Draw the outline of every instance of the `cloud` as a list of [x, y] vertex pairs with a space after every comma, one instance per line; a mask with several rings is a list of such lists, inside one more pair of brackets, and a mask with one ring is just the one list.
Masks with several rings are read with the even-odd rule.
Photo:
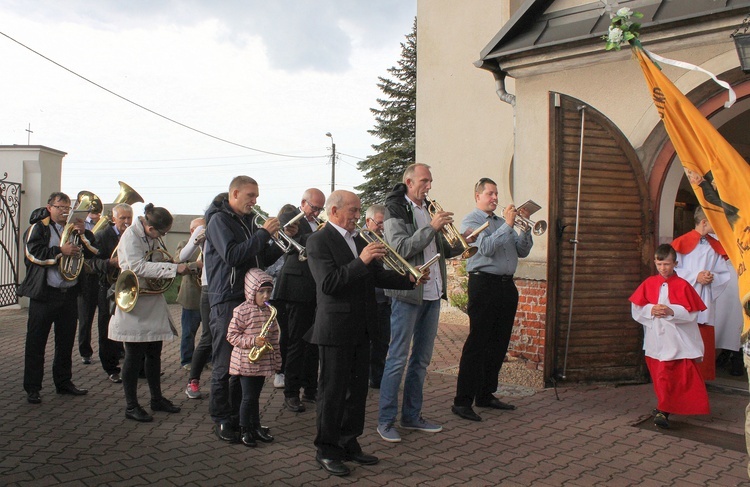
[[[224, 36], [221, 40], [243, 47], [253, 38], [262, 39], [270, 65], [274, 68], [290, 72], [309, 70], [334, 73], [344, 72], [350, 69], [350, 58], [355, 41], [365, 47], [375, 47], [394, 37], [394, 29], [402, 29], [403, 23], [393, 21], [394, 18], [414, 17], [416, 9], [416, 0], [380, 0], [376, 1], [328, 0], [234, 0], [216, 2], [207, 0], [99, 0], [95, 2], [88, 0], [0, 0], [0, 8], [13, 11], [20, 15], [45, 18], [59, 22], [84, 24], [103, 30], [119, 30], [169, 24], [180, 26], [192, 26], [214, 19], [222, 25]], [[409, 32], [399, 32], [405, 36]]]

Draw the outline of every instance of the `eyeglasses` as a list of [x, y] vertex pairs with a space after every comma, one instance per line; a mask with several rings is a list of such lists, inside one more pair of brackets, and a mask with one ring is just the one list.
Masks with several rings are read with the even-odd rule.
[[167, 235], [168, 233], [168, 231], [166, 231], [162, 232], [161, 230], [154, 228], [156, 230], [160, 237], [163, 237]]
[[320, 212], [324, 210], [324, 207], [320, 207], [313, 205], [309, 202], [306, 201], [307, 205], [314, 211], [312, 212]]
[[52, 207], [62, 211], [69, 211], [73, 208], [70, 206], [51, 205], [50, 206]]
[[368, 220], [372, 221], [374, 223], [379, 226], [383, 226], [384, 225], [384, 221], [378, 221], [373, 218], [368, 218]]

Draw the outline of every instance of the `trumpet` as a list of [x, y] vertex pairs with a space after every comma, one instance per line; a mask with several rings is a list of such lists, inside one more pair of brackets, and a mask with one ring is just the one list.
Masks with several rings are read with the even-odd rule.
[[327, 221], [316, 216], [313, 216], [314, 219], [318, 225], [316, 229], [316, 231], [320, 230], [326, 225]]
[[[269, 341], [266, 340], [263, 346], [256, 346], [254, 345], [248, 354], [249, 361], [253, 363], [257, 362], [266, 351], [272, 351], [273, 348]], [[277, 314], [277, 310], [267, 302], [264, 304], [270, 309], [271, 313], [270, 317], [263, 326], [260, 333], [257, 337], [263, 338], [265, 339], [270, 328]]]
[[427, 269], [440, 258], [440, 254], [438, 253], [426, 263], [418, 267], [414, 267], [405, 259], [401, 256], [390, 246], [386, 243], [384, 239], [375, 233], [363, 228], [358, 223], [356, 226], [359, 232], [359, 236], [367, 243], [379, 243], [385, 246], [386, 254], [383, 258], [383, 262], [390, 268], [401, 275], [405, 275], [409, 274], [414, 277], [415, 282], [419, 282], [423, 277]]
[[[130, 270], [123, 270], [119, 274], [115, 283], [114, 295], [116, 306], [125, 312], [130, 312], [136, 305], [139, 295], [145, 294], [150, 295], [162, 294], [167, 291], [174, 281], [174, 278], [147, 278], [143, 280], [146, 287], [141, 288], [141, 282], [135, 273]], [[154, 258], [154, 256], [161, 255], [161, 259], [155, 262], [172, 262], [173, 258], [167, 251], [162, 248], [156, 248], [146, 254], [145, 259], [149, 260]]]
[[514, 225], [524, 232], [531, 228], [532, 232], [535, 236], [539, 236], [545, 233], [548, 227], [547, 222], [543, 220], [536, 222], [533, 221], [520, 215], [516, 215]]
[[[83, 253], [79, 253], [78, 255], [64, 256], [60, 259], [59, 266], [62, 277], [68, 281], [72, 281], [76, 279], [83, 269], [84, 261]], [[69, 214], [69, 221], [72, 216], [74, 211], [89, 211], [98, 209], [100, 212], [102, 207], [101, 200], [94, 193], [87, 191], [80, 191], [77, 196], [78, 207]], [[67, 223], [60, 237], [60, 246], [69, 243], [79, 246], [82, 242], [81, 236], [75, 231], [73, 223]]]
[[[443, 234], [451, 247], [456, 247], [460, 245], [463, 250], [460, 258], [467, 259], [473, 256], [478, 250], [478, 248], [469, 246], [462, 234], [457, 229], [454, 224], [450, 223], [443, 226], [442, 230]], [[444, 211], [442, 207], [436, 201], [425, 196], [424, 198], [429, 213], [431, 217], [434, 217], [436, 213]]]
[[[307, 260], [306, 249], [283, 231], [280, 231], [270, 237], [273, 241], [284, 253], [288, 253], [293, 249], [297, 251], [299, 261], [303, 261]], [[254, 222], [257, 227], [262, 227], [266, 220], [270, 218], [268, 214], [257, 208], [253, 208], [253, 212], [256, 214]], [[285, 225], [282, 230], [286, 228], [304, 216], [304, 213], [301, 212], [297, 215]]]

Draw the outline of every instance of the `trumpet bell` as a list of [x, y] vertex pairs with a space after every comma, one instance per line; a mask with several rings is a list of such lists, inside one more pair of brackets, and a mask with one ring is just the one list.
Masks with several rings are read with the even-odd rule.
[[[116, 205], [122, 203], [130, 204], [131, 205], [138, 202], [144, 202], [144, 200], [139, 193], [127, 184], [121, 181], [118, 181], [120, 188], [118, 195], [113, 202], [112, 205]], [[92, 233], [96, 234], [99, 231], [104, 228], [112, 222], [112, 217], [109, 215], [102, 215], [97, 223], [92, 229]], [[107, 212], [111, 214], [111, 211]]]
[[118, 308], [125, 312], [130, 312], [134, 308], [138, 298], [139, 292], [139, 282], [137, 276], [131, 270], [125, 270], [120, 273], [115, 284], [114, 297], [115, 295], [115, 302]]
[[547, 222], [543, 220], [538, 222], [533, 226], [534, 227], [532, 231], [534, 235], [539, 236], [545, 233], [548, 227]]

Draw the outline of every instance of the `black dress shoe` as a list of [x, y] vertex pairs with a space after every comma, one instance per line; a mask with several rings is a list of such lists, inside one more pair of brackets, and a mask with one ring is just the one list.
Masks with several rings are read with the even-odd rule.
[[57, 394], [70, 395], [80, 396], [88, 394], [88, 389], [80, 389], [76, 387], [73, 383], [68, 383], [68, 384], [61, 386], [56, 389]]
[[472, 421], [481, 421], [482, 419], [472, 408], [471, 406], [457, 406], [455, 405], [451, 407], [451, 411], [455, 414], [464, 419]]
[[126, 418], [141, 422], [149, 422], [153, 421], [153, 416], [149, 415], [141, 406], [137, 406], [133, 408], [127, 408], [125, 414]]
[[252, 425], [249, 429], [251, 435], [252, 435], [253, 439], [258, 440], [265, 443], [269, 443], [273, 441], [274, 437], [269, 433], [269, 429], [256, 424], [257, 425]]
[[256, 447], [257, 443], [250, 429], [250, 428], [241, 427], [241, 431], [240, 435], [242, 444], [248, 447]]
[[240, 439], [239, 435], [236, 430], [232, 428], [230, 424], [226, 423], [220, 423], [215, 426], [215, 434], [220, 440], [225, 441], [232, 443], [239, 443]]
[[161, 411], [171, 413], [176, 413], [180, 412], [181, 408], [176, 406], [170, 401], [163, 397], [156, 401], [151, 401], [150, 407], [154, 411]]
[[27, 399], [28, 403], [33, 404], [39, 404], [42, 402], [40, 394], [37, 390], [33, 392], [28, 392], [27, 395]]
[[357, 453], [346, 453], [345, 458], [346, 461], [352, 461], [364, 465], [374, 465], [379, 462], [379, 458], [373, 455], [369, 455], [361, 451]]
[[305, 407], [300, 401], [299, 397], [286, 397], [284, 400], [284, 406], [289, 410], [293, 412], [305, 412]]
[[90, 365], [91, 363], [91, 357], [82, 357], [82, 363], [86, 365]]
[[350, 469], [340, 460], [323, 458], [316, 455], [316, 460], [319, 465], [326, 471], [332, 475], [341, 476], [346, 476], [350, 474]]
[[476, 401], [475, 403], [477, 407], [489, 408], [501, 410], [515, 410], [516, 406], [506, 403], [505, 403], [494, 397], [492, 397], [489, 401], [485, 402]]

